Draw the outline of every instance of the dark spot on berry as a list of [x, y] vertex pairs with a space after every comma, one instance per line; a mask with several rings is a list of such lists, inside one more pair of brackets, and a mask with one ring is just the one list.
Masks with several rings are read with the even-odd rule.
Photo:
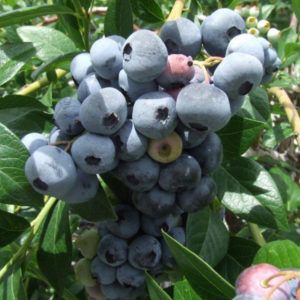
[[124, 46], [123, 51], [123, 57], [125, 61], [129, 61], [131, 58], [132, 48], [130, 44], [131, 43], [128, 43]]
[[101, 158], [100, 158], [93, 156], [88, 156], [85, 158], [85, 162], [89, 165], [97, 165], [101, 162]]
[[240, 95], [244, 95], [248, 94], [251, 90], [253, 86], [253, 84], [251, 82], [247, 81], [242, 84], [240, 86], [238, 91]]
[[155, 260], [157, 256], [156, 252], [155, 251], [151, 251], [148, 255], [148, 258], [150, 262], [156, 261]]
[[127, 175], [126, 178], [129, 183], [133, 185], [137, 185], [141, 182], [134, 176], [136, 175], [131, 174], [129, 175]]
[[160, 228], [166, 232], [170, 231], [168, 230], [170, 229], [168, 224], [164, 222], [161, 226], [162, 227]]
[[117, 214], [118, 218], [117, 223], [121, 223], [121, 222], [126, 220], [126, 219], [123, 214], [123, 212], [118, 212]]
[[193, 128], [194, 129], [196, 129], [201, 132], [204, 132], [208, 130], [208, 127], [201, 124], [195, 123], [189, 123], [189, 126]]
[[240, 34], [241, 34], [241, 30], [234, 26], [230, 28], [227, 30], [227, 36], [228, 36], [230, 40], [236, 36]]
[[170, 146], [168, 143], [164, 143], [160, 145], [158, 152], [159, 155], [163, 157], [167, 157], [171, 154], [172, 150], [171, 144]]
[[178, 46], [175, 42], [169, 39], [167, 39], [166, 41], [165, 39], [165, 44], [168, 50], [168, 53], [171, 54], [178, 54], [179, 51]]
[[193, 66], [193, 61], [191, 60], [189, 60], [187, 64], [189, 67]]
[[160, 121], [165, 121], [168, 117], [169, 111], [170, 110], [166, 107], [162, 108], [158, 108], [156, 111], [156, 119]]
[[108, 127], [117, 125], [119, 121], [119, 119], [116, 113], [110, 113], [112, 114], [107, 114], [103, 119], [103, 124], [104, 126], [108, 126]]
[[46, 191], [48, 189], [48, 185], [39, 178], [37, 178], [33, 180], [33, 185], [37, 188], [41, 190]]
[[107, 262], [110, 263], [114, 263], [116, 260], [115, 256], [108, 251], [106, 251], [105, 256]]

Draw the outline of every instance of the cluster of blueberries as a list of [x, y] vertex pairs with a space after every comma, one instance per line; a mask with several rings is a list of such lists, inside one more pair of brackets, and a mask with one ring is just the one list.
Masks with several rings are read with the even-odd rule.
[[[207, 205], [213, 200], [216, 192], [216, 185], [211, 175], [222, 162], [222, 144], [216, 132], [225, 126], [233, 114], [239, 110], [246, 95], [260, 84], [270, 80], [273, 72], [278, 69], [280, 62], [276, 52], [267, 40], [245, 33], [245, 22], [238, 13], [228, 9], [219, 9], [203, 21], [201, 28], [186, 18], [165, 22], [158, 35], [149, 30], [138, 30], [125, 39], [119, 36], [110, 36], [99, 39], [92, 46], [89, 53], [81, 53], [72, 59], [71, 72], [77, 88], [77, 97], [68, 97], [59, 101], [55, 107], [54, 116], [56, 126], [47, 138], [37, 133], [30, 133], [21, 140], [31, 154], [25, 165], [25, 174], [32, 187], [41, 194], [53, 196], [72, 204], [85, 202], [95, 197], [99, 185], [98, 176], [108, 172], [117, 178], [132, 191], [131, 205], [121, 205], [116, 207], [118, 218], [116, 222], [105, 225], [106, 230], [100, 242], [97, 257], [93, 262], [92, 269], [102, 285], [102, 290], [108, 299], [127, 299], [127, 291], [137, 292], [144, 281], [143, 270], [159, 272], [163, 266], [170, 266], [174, 263], [166, 246], [161, 239], [162, 228], [183, 244], [185, 239], [183, 218], [185, 214], [195, 212]], [[208, 70], [200, 64], [194, 64], [193, 60], [200, 52], [202, 45], [209, 56], [216, 56], [221, 61], [218, 66]]]

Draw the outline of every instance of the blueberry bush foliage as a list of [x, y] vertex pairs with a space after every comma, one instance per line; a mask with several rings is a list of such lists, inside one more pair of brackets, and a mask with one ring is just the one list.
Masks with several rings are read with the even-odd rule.
[[[68, 300], [95, 299], [205, 300], [232, 299], [236, 296], [235, 283], [240, 273], [249, 266], [267, 263], [281, 269], [300, 269], [300, 170], [299, 166], [300, 124], [298, 105], [300, 98], [300, 38], [299, 33], [300, 1], [192, 0], [1, 0], [0, 8], [0, 299], [64, 299]], [[269, 81], [258, 86], [245, 97], [242, 106], [217, 133], [223, 144], [223, 162], [208, 180], [207, 186], [215, 184], [218, 190], [208, 205], [199, 210], [183, 214], [180, 225], [184, 227], [185, 237], [180, 240], [180, 230], [169, 230], [173, 219], [151, 219], [143, 215], [142, 231], [150, 235], [146, 238], [134, 241], [136, 249], [151, 247], [151, 256], [158, 255], [157, 247], [167, 248], [167, 265], [173, 266], [159, 271], [140, 267], [138, 260], [129, 250], [129, 261], [110, 278], [111, 267], [92, 261], [100, 239], [106, 234], [106, 241], [102, 241], [98, 256], [117, 266], [125, 243], [120, 239], [107, 234], [107, 230], [116, 235], [127, 235], [132, 228], [118, 227], [112, 222], [119, 217], [118, 210], [125, 210], [123, 218], [134, 219], [138, 213], [130, 211], [131, 191], [118, 180], [126, 175], [126, 167], [117, 171], [118, 176], [114, 177], [104, 172], [96, 178], [97, 194], [86, 202], [72, 202], [78, 190], [73, 193], [70, 201], [63, 201], [52, 196], [62, 187], [55, 187], [52, 195], [42, 195], [34, 190], [23, 172], [30, 154], [21, 141], [22, 137], [31, 132], [41, 133], [47, 138], [53, 129], [55, 106], [63, 98], [76, 96], [76, 80], [70, 72], [71, 60], [80, 53], [89, 52], [94, 42], [104, 36], [119, 35], [126, 39], [134, 32], [146, 29], [158, 34], [166, 20], [175, 20], [181, 16], [192, 20], [199, 28], [208, 15], [221, 8], [229, 8], [242, 16], [246, 23], [248, 33], [268, 39], [276, 50], [281, 63]], [[169, 201], [173, 203], [175, 199], [158, 188], [152, 193], [135, 192], [134, 201], [137, 209], [153, 217]], [[210, 56], [203, 46], [194, 59], [194, 65], [204, 66], [212, 76], [216, 66], [224, 59], [220, 55]], [[96, 143], [92, 138], [80, 141], [81, 137], [76, 141], [62, 141], [63, 148], [72, 148], [72, 155], [76, 157], [76, 148]], [[138, 280], [146, 284], [141, 294], [127, 296], [128, 285], [139, 286]], [[102, 267], [100, 277], [102, 292], [90, 269]], [[175, 178], [188, 163], [186, 156], [179, 165], [173, 168]], [[178, 196], [182, 208], [194, 195]], [[168, 174], [160, 177], [159, 183], [163, 188], [169, 184]], [[133, 123], [144, 135], [143, 122], [146, 118]], [[155, 158], [156, 144], [151, 142], [149, 155]], [[103, 86], [117, 86], [115, 78], [110, 78], [110, 84], [103, 80]], [[85, 122], [97, 121], [93, 115], [87, 115]], [[111, 153], [107, 147], [107, 159], [103, 164], [108, 164]], [[154, 198], [162, 202], [151, 208]], [[152, 164], [145, 164], [144, 168], [151, 172]], [[106, 121], [113, 122], [115, 117], [112, 113]], [[42, 189], [44, 183], [40, 181], [34, 184]], [[126, 177], [129, 183], [137, 184], [134, 179]], [[212, 126], [217, 120], [210, 120], [206, 126]], [[223, 108], [215, 107], [221, 114], [225, 114]], [[125, 55], [130, 55], [130, 49], [124, 48]], [[104, 136], [99, 149], [107, 142]], [[238, 298], [239, 299], [275, 299], [271, 298], [256, 298]], [[183, 97], [179, 93], [177, 107]], [[160, 77], [159, 84], [168, 79]], [[93, 164], [96, 157], [89, 157]], [[162, 109], [160, 117], [165, 117]], [[82, 163], [78, 157], [76, 164]], [[144, 64], [142, 55], [140, 65]], [[180, 109], [185, 112], [184, 104]], [[107, 252], [101, 253], [106, 246]]]

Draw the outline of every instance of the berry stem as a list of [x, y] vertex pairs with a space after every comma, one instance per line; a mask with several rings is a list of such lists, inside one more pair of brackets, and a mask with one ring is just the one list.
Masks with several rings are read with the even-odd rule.
[[[22, 88], [15, 94], [25, 96], [30, 94], [49, 84], [50, 82], [47, 77], [40, 79]], [[67, 74], [67, 71], [60, 69], [56, 69], [55, 71], [57, 79], [59, 79], [63, 77]]]
[[295, 134], [298, 145], [300, 146], [300, 118], [296, 108], [295, 107], [290, 98], [285, 90], [278, 87], [273, 87], [268, 90], [270, 94], [275, 96], [283, 107], [285, 111], [292, 128]]
[[254, 240], [258, 245], [262, 247], [263, 246], [267, 243], [266, 242], [262, 234], [261, 233], [259, 226], [256, 224], [248, 222], [248, 227]]
[[13, 267], [18, 263], [19, 263], [23, 260], [26, 255], [27, 250], [31, 244], [32, 241], [48, 213], [57, 200], [56, 198], [50, 197], [38, 215], [31, 223], [31, 228], [29, 233], [24, 243], [18, 250], [11, 258], [3, 267], [0, 271], [0, 283], [3, 281], [8, 272], [10, 272]]
[[167, 21], [172, 21], [178, 19], [180, 17], [181, 17], [185, 2], [185, 0], [176, 0], [170, 13], [167, 19]]

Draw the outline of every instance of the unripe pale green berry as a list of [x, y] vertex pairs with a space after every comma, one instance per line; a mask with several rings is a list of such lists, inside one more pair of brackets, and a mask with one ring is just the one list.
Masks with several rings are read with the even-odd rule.
[[86, 230], [76, 239], [75, 244], [76, 246], [80, 251], [84, 258], [92, 259], [95, 256], [97, 252], [97, 248], [99, 241], [99, 236], [97, 230], [94, 228], [90, 228], [92, 229]]
[[249, 28], [253, 28], [257, 26], [258, 21], [256, 17], [250, 16], [249, 16], [246, 21], [246, 26]]
[[249, 11], [249, 15], [257, 18], [258, 17], [260, 12], [258, 7], [257, 6], [253, 6], [251, 7], [250, 7]]
[[269, 21], [265, 20], [260, 20], [257, 25], [257, 29], [258, 29], [260, 33], [264, 34], [268, 32], [271, 26]]
[[242, 6], [241, 8], [240, 15], [245, 18], [249, 16], [249, 12], [250, 8], [249, 5], [245, 5], [247, 6]]
[[75, 264], [74, 269], [75, 275], [78, 281], [83, 285], [87, 287], [92, 287], [96, 285], [97, 284], [95, 280], [93, 279], [90, 271], [90, 267], [91, 263], [89, 259], [83, 258], [82, 258]]
[[249, 29], [248, 29], [247, 33], [250, 34], [251, 34], [257, 37], [259, 36], [259, 30], [255, 28], [251, 28]]
[[272, 28], [268, 31], [267, 35], [267, 39], [272, 43], [273, 43], [277, 42], [280, 39], [281, 33], [278, 29], [274, 28]]

